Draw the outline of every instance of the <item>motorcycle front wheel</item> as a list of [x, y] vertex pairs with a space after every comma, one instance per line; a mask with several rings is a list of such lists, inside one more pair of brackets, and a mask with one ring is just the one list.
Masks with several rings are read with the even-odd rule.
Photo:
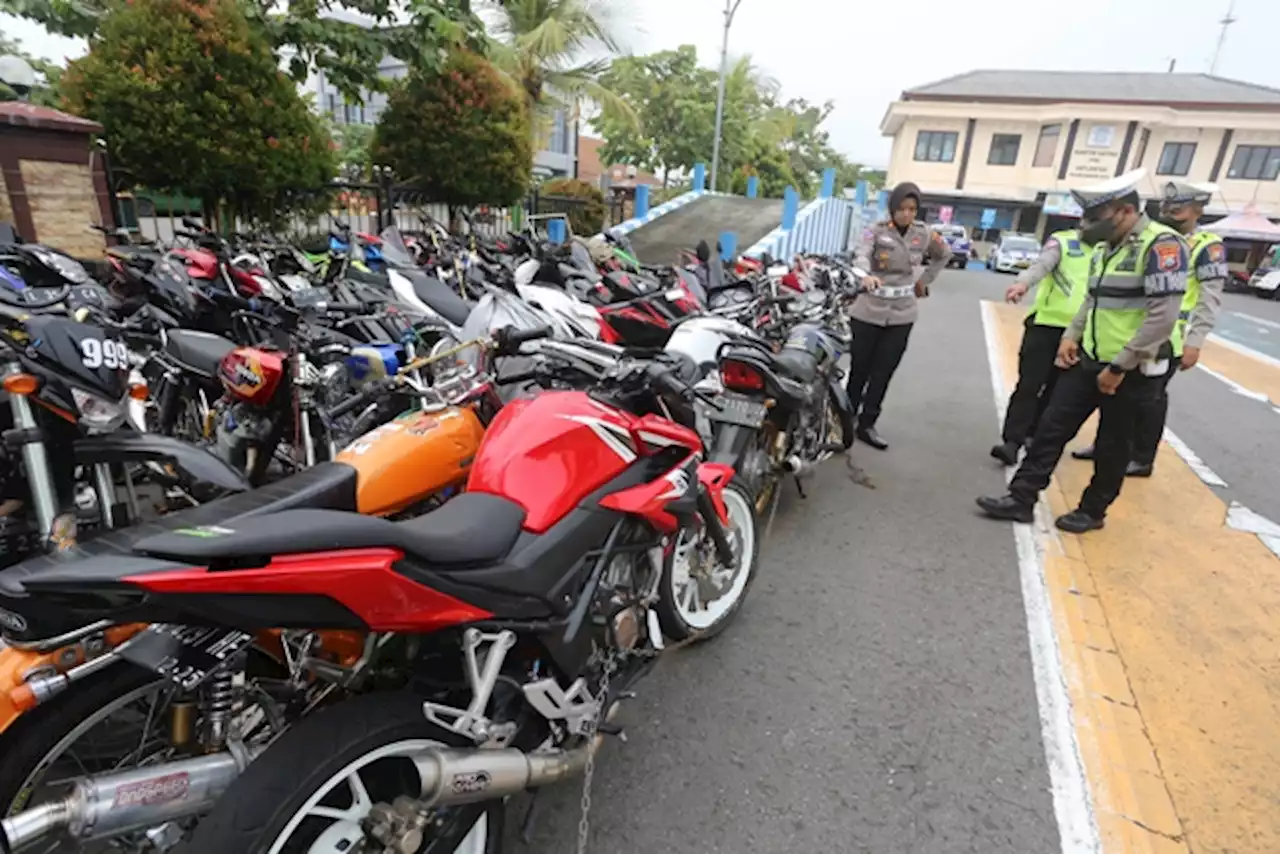
[[748, 490], [736, 479], [724, 489], [722, 494], [729, 521], [725, 532], [736, 559], [736, 567], [724, 567], [718, 559], [715, 547], [705, 529], [681, 531], [673, 550], [664, 567], [659, 599], [655, 606], [664, 634], [676, 641], [683, 641], [697, 634], [701, 640], [712, 637], [723, 631], [738, 613], [754, 579], [759, 554], [758, 517]]
[[[406, 693], [376, 693], [356, 697], [319, 711], [288, 730], [243, 773], [197, 828], [187, 850], [188, 854], [335, 854], [364, 849], [362, 821], [376, 803], [390, 804], [398, 795], [414, 796], [421, 789], [418, 774], [408, 756], [433, 745], [464, 746], [465, 739], [426, 720], [421, 697]], [[437, 818], [423, 829], [424, 838], [416, 850], [444, 854], [498, 854], [502, 843], [505, 802], [498, 800], [477, 805], [439, 810]]]

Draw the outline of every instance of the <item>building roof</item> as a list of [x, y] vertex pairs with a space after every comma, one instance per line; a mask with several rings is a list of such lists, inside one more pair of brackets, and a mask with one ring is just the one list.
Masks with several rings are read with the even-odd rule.
[[50, 108], [19, 101], [0, 102], [0, 125], [4, 125], [83, 133], [100, 133], [104, 128], [95, 122]]
[[975, 70], [904, 91], [901, 100], [951, 100], [1033, 102], [1084, 102], [1169, 105], [1209, 108], [1226, 106], [1280, 111], [1280, 89], [1199, 73], [1029, 71], [1005, 70]]

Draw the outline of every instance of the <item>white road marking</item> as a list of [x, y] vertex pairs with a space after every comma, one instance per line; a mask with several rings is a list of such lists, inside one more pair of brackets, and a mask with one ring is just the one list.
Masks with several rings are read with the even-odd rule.
[[[1043, 561], [1044, 537], [1048, 535], [1044, 523], [1044, 502], [1042, 498], [1037, 514], [1040, 519], [1035, 531], [1030, 525], [1012, 524], [1016, 546], [1043, 742], [1063, 854], [1096, 854], [1101, 851], [1100, 838], [1079, 746], [1044, 574]], [[1002, 425], [1007, 402], [1008, 388], [1004, 380], [996, 320], [991, 303], [980, 302], [998, 425]]]
[[1162, 437], [1178, 455], [1205, 484], [1212, 487], [1228, 487], [1227, 483], [1202, 460], [1198, 455], [1175, 434], [1166, 427]]
[[1273, 321], [1268, 319], [1260, 318], [1247, 313], [1235, 311], [1228, 312], [1235, 316], [1260, 325], [1276, 329], [1280, 329], [1280, 322]]
[[1233, 501], [1230, 505], [1226, 519], [1226, 525], [1232, 529], [1255, 534], [1264, 545], [1280, 558], [1280, 525], [1257, 513], [1239, 502]]
[[1210, 368], [1199, 362], [1195, 367], [1226, 384], [1235, 393], [1250, 399], [1268, 404], [1271, 402], [1267, 394], [1247, 388], [1221, 373]]
[[1217, 332], [1209, 335], [1208, 340], [1246, 356], [1274, 367], [1280, 368], [1280, 359], [1271, 356], [1217, 334]]

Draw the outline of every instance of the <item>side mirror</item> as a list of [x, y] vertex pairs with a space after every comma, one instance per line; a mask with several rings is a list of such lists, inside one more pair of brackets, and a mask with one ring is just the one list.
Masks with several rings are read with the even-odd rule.
[[701, 263], [705, 264], [709, 262], [711, 255], [711, 251], [706, 239], [699, 241], [695, 249], [695, 254], [697, 258]]

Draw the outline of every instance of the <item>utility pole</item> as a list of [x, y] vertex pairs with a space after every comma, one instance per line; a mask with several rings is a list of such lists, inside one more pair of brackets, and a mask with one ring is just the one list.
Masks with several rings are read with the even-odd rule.
[[1228, 27], [1237, 21], [1233, 16], [1235, 0], [1230, 0], [1227, 12], [1225, 17], [1218, 22], [1222, 25], [1220, 33], [1211, 64], [1209, 72], [1212, 75], [1216, 73], [1227, 33]]
[[718, 87], [710, 187], [713, 192], [717, 189], [718, 165], [721, 137], [727, 66], [727, 48], [729, 33], [733, 19], [741, 0], [725, 0], [724, 21], [721, 58]]

